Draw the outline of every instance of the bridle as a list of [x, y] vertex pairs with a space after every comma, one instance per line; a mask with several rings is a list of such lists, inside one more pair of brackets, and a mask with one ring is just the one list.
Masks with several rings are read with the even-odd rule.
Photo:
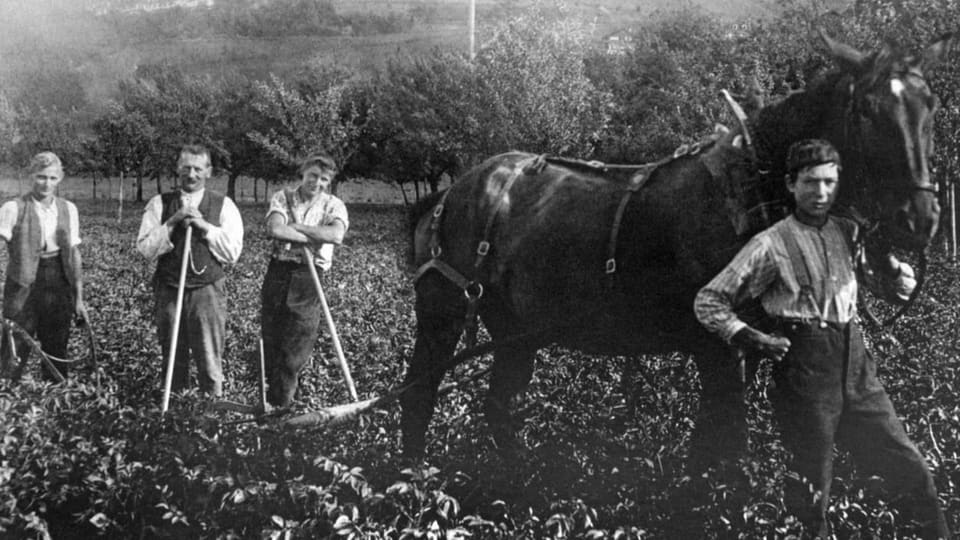
[[[844, 110], [843, 133], [844, 149], [855, 148], [854, 157], [858, 162], [860, 174], [868, 170], [869, 166], [866, 159], [863, 125], [864, 120], [870, 118], [863, 114], [860, 103], [862, 98], [858, 99], [856, 82], [851, 82], [848, 86], [847, 102]], [[928, 267], [927, 248], [916, 249], [918, 260], [918, 267], [916, 277], [916, 284], [907, 301], [896, 310], [894, 314], [882, 321], [877, 318], [866, 302], [862, 302], [863, 313], [868, 321], [882, 329], [892, 326], [895, 322], [909, 310], [919, 296], [924, 285]], [[854, 207], [849, 206], [846, 213], [858, 224], [859, 230], [855, 244], [856, 262], [855, 266], [858, 278], [862, 278], [865, 271], [864, 263], [868, 236], [880, 233], [880, 223], [861, 215]], [[912, 184], [906, 188], [911, 192], [922, 191], [931, 193], [935, 195], [939, 194], [938, 186], [930, 181], [918, 184]], [[871, 200], [870, 188], [863, 182], [857, 182], [855, 187], [858, 191], [857, 198], [861, 201]], [[908, 76], [924, 79], [917, 70], [908, 70], [891, 74], [888, 80]], [[855, 127], [856, 131], [851, 138], [851, 123]]]

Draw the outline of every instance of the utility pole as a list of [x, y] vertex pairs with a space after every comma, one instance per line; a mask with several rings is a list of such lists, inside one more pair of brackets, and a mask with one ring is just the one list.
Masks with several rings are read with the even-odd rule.
[[469, 40], [469, 57], [472, 62], [475, 58], [476, 53], [475, 50], [475, 40], [476, 12], [476, 0], [469, 0], [468, 26]]

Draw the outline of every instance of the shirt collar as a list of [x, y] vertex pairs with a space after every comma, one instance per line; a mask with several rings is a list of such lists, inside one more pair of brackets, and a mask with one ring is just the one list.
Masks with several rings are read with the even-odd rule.
[[180, 195], [181, 202], [188, 206], [198, 206], [200, 202], [203, 198], [205, 192], [205, 188], [204, 188], [194, 192], [188, 192], [181, 190]]

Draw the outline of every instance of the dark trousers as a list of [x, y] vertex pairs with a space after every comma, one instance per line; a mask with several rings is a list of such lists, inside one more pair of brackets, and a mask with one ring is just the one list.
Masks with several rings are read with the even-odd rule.
[[882, 476], [890, 493], [904, 496], [905, 510], [923, 525], [923, 538], [950, 538], [946, 522], [938, 501], [933, 479], [924, 459], [907, 435], [882, 385], [877, 378], [875, 361], [866, 349], [857, 323], [821, 328], [815, 324], [783, 323], [780, 329], [793, 343], [784, 360], [775, 367], [773, 374], [776, 388], [770, 395], [785, 447], [793, 453], [792, 471], [801, 479], [788, 478], [785, 484], [785, 503], [805, 524], [811, 532], [825, 538], [829, 532], [826, 516], [833, 473], [833, 450], [835, 442], [851, 451], [859, 470], [867, 474]]
[[[227, 309], [223, 277], [213, 283], [202, 287], [185, 289], [173, 371], [172, 390], [179, 391], [189, 387], [189, 367], [191, 358], [197, 367], [199, 387], [202, 392], [217, 397], [222, 396], [223, 386], [222, 359]], [[176, 313], [177, 286], [157, 284], [155, 290], [157, 331], [163, 354], [164, 366], [164, 376], [169, 355], [171, 334]]]
[[[287, 406], [292, 402], [298, 385], [298, 374], [310, 359], [318, 334], [319, 326], [322, 316], [322, 308], [308, 267], [302, 264], [271, 259], [267, 271], [262, 288], [261, 331], [264, 345], [265, 366], [268, 386], [267, 397], [269, 404], [276, 406]], [[318, 269], [321, 280], [324, 274]]]
[[[40, 260], [35, 281], [32, 285], [24, 287], [7, 278], [5, 283], [3, 305], [3, 316], [17, 323], [29, 334], [38, 340], [44, 352], [60, 358], [66, 358], [72, 317], [74, 313], [74, 293], [63, 272], [62, 264], [58, 256]], [[30, 349], [25, 339], [17, 337], [14, 342], [18, 356], [25, 362], [29, 359]], [[63, 376], [68, 375], [69, 363], [53, 361], [54, 365]], [[41, 363], [41, 371], [45, 380], [56, 380], [45, 363]], [[6, 355], [10, 347], [4, 342], [2, 349]]]

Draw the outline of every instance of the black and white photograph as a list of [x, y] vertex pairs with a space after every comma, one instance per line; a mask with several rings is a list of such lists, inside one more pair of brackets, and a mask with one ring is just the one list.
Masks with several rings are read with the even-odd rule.
[[956, 182], [960, 174], [960, 3], [953, 0], [49, 0], [0, 0], [0, 539], [385, 539], [784, 540], [951, 539], [960, 522], [960, 275]]

